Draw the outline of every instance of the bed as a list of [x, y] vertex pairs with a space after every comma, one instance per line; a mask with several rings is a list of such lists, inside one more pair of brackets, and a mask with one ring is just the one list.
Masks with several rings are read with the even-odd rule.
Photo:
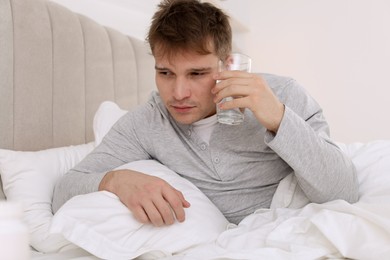
[[153, 58], [144, 42], [103, 26], [50, 1], [40, 0], [0, 0], [0, 169], [1, 179], [0, 200], [21, 203], [24, 209], [24, 221], [29, 228], [32, 259], [211, 259], [323, 259], [327, 258], [390, 259], [390, 140], [377, 140], [367, 143], [338, 144], [352, 158], [357, 168], [360, 186], [360, 200], [353, 205], [340, 200], [321, 204], [308, 203], [292, 175], [281, 182], [273, 199], [271, 209], [260, 209], [246, 218], [238, 225], [230, 224], [218, 210], [196, 187], [156, 161], [141, 161], [122, 166], [148, 172], [165, 179], [183, 192], [193, 205], [186, 211], [187, 219], [184, 223], [162, 228], [138, 224], [114, 195], [107, 192], [99, 192], [78, 196], [70, 200], [54, 215], [50, 209], [55, 182], [95, 147], [117, 119], [147, 99], [151, 91], [155, 90]]

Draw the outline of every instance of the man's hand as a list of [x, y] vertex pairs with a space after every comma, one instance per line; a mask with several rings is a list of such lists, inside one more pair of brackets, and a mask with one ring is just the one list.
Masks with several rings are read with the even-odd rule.
[[262, 77], [253, 74], [240, 71], [223, 71], [214, 76], [214, 80], [220, 80], [212, 90], [212, 92], [215, 96], [214, 102], [218, 104], [223, 98], [231, 96], [235, 97], [232, 101], [228, 101], [221, 104], [221, 109], [243, 108], [247, 108], [251, 110], [261, 124], [269, 130], [276, 133], [279, 127], [284, 114], [284, 106], [275, 95]]
[[174, 188], [165, 181], [157, 177], [151, 176], [138, 172], [130, 170], [109, 171], [102, 180], [99, 186], [99, 190], [106, 190], [117, 195], [122, 202], [130, 209], [136, 219], [142, 223], [151, 223], [156, 226], [169, 225], [173, 224], [176, 218], [179, 222], [183, 222], [185, 219], [185, 215], [184, 208], [188, 208], [190, 204], [184, 197], [182, 193]]

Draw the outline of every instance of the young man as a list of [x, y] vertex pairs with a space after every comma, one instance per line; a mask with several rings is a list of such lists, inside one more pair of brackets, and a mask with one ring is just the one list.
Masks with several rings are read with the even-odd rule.
[[[75, 195], [100, 190], [105, 190], [115, 193], [139, 221], [159, 226], [173, 224], [176, 220], [185, 221], [185, 208], [191, 205], [180, 192], [162, 180], [143, 173], [127, 170], [112, 171], [126, 162], [154, 158], [193, 183], [205, 193], [231, 222], [237, 223], [257, 209], [269, 207], [274, 193], [281, 179], [293, 172], [302, 190], [311, 201], [321, 203], [336, 199], [343, 199], [352, 203], [358, 200], [358, 184], [353, 164], [329, 138], [329, 129], [318, 104], [292, 79], [270, 75], [257, 75], [236, 71], [226, 71], [218, 73], [217, 65], [219, 60], [224, 60], [231, 51], [231, 29], [227, 17], [222, 11], [208, 3], [202, 3], [196, 0], [163, 0], [153, 18], [148, 39], [155, 61], [157, 93], [153, 93], [149, 101], [144, 105], [122, 117], [107, 135], [101, 144], [77, 166], [66, 175], [56, 188], [54, 198], [53, 207], [56, 211], [66, 200]], [[232, 126], [216, 123], [216, 104], [223, 98], [230, 96], [240, 97], [223, 104], [222, 109], [245, 108], [245, 121], [240, 125]]]

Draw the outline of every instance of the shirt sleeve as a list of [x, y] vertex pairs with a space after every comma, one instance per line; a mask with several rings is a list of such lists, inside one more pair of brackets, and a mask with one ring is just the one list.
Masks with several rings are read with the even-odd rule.
[[[143, 120], [145, 111], [137, 111], [129, 113], [122, 117], [111, 129], [103, 139], [100, 145], [99, 145], [77, 165], [67, 173], [60, 180], [55, 187], [52, 206], [53, 212], [55, 212], [68, 200], [74, 196], [98, 191], [99, 184], [107, 172], [112, 170], [119, 166], [129, 162], [151, 158], [144, 148], [145, 141], [139, 141], [138, 133], [145, 131], [149, 128], [147, 120]], [[137, 130], [134, 126], [137, 125]]]
[[278, 155], [292, 167], [297, 178], [298, 183], [310, 201], [317, 203], [322, 203], [333, 200], [340, 199], [353, 203], [357, 201], [358, 197], [358, 182], [356, 174], [356, 170], [351, 159], [344, 154], [334, 142], [330, 139], [329, 132], [329, 127], [323, 115], [322, 110], [316, 101], [306, 93], [306, 92], [295, 80], [290, 80], [283, 89], [282, 93], [278, 93], [280, 100], [285, 104], [285, 112], [277, 134], [267, 132], [265, 136], [265, 141], [269, 147], [275, 151]]

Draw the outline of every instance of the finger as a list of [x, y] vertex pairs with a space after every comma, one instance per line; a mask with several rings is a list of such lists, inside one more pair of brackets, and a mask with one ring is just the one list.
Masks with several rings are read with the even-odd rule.
[[164, 197], [167, 202], [168, 202], [176, 218], [179, 222], [183, 222], [185, 220], [185, 216], [184, 207], [188, 205], [189, 207], [189, 203], [185, 200], [183, 195], [178, 191], [175, 189], [164, 192]]
[[216, 94], [222, 90], [236, 85], [239, 86], [244, 86], [252, 84], [253, 78], [249, 78], [245, 77], [246, 78], [233, 77], [235, 78], [230, 78], [223, 80], [222, 80], [216, 84], [215, 85], [212, 89], [211, 92], [214, 94]]
[[250, 78], [227, 78], [229, 79], [222, 80], [215, 84], [215, 86], [211, 89], [212, 94], [216, 94], [221, 91], [221, 90], [233, 85], [246, 85], [250, 84]]
[[188, 208], [192, 205], [187, 201], [182, 193], [183, 192], [181, 192], [177, 190], [176, 191], [177, 193], [182, 202], [183, 207]]
[[153, 201], [153, 202], [159, 213], [162, 219], [164, 224], [169, 225], [173, 224], [175, 220], [174, 214], [172, 211], [171, 205], [162, 197], [156, 197]]
[[217, 106], [218, 104], [219, 109], [223, 110], [227, 110], [237, 108], [241, 108], [239, 109], [243, 112], [244, 109], [249, 107], [249, 105], [247, 101], [246, 103], [246, 98], [242, 97], [240, 98], [235, 98], [231, 100], [223, 102], [218, 103]]
[[136, 220], [140, 222], [141, 223], [146, 224], [150, 223], [150, 219], [149, 218], [142, 207], [140, 206], [132, 209], [131, 210], [131, 211]]
[[132, 213], [136, 220], [142, 223], [146, 224], [150, 222], [149, 218], [144, 210], [144, 209], [139, 200], [134, 199], [134, 197], [130, 198], [126, 198], [126, 200], [122, 201], [126, 206]]
[[226, 71], [222, 71], [215, 74], [214, 77], [215, 80], [223, 80], [234, 77], [247, 78], [253, 77], [251, 76], [254, 75], [250, 73], [245, 71], [233, 70], [224, 70]]
[[159, 227], [163, 225], [164, 223], [164, 221], [159, 211], [156, 207], [156, 206], [152, 201], [148, 200], [149, 201], [145, 201], [142, 206], [148, 218], [153, 225]]
[[240, 80], [242, 81], [229, 82], [214, 95], [214, 101], [215, 103], [219, 103], [223, 98], [229, 97], [233, 97], [235, 98], [249, 95], [251, 92], [251, 88], [252, 88], [249, 81], [245, 80]]

